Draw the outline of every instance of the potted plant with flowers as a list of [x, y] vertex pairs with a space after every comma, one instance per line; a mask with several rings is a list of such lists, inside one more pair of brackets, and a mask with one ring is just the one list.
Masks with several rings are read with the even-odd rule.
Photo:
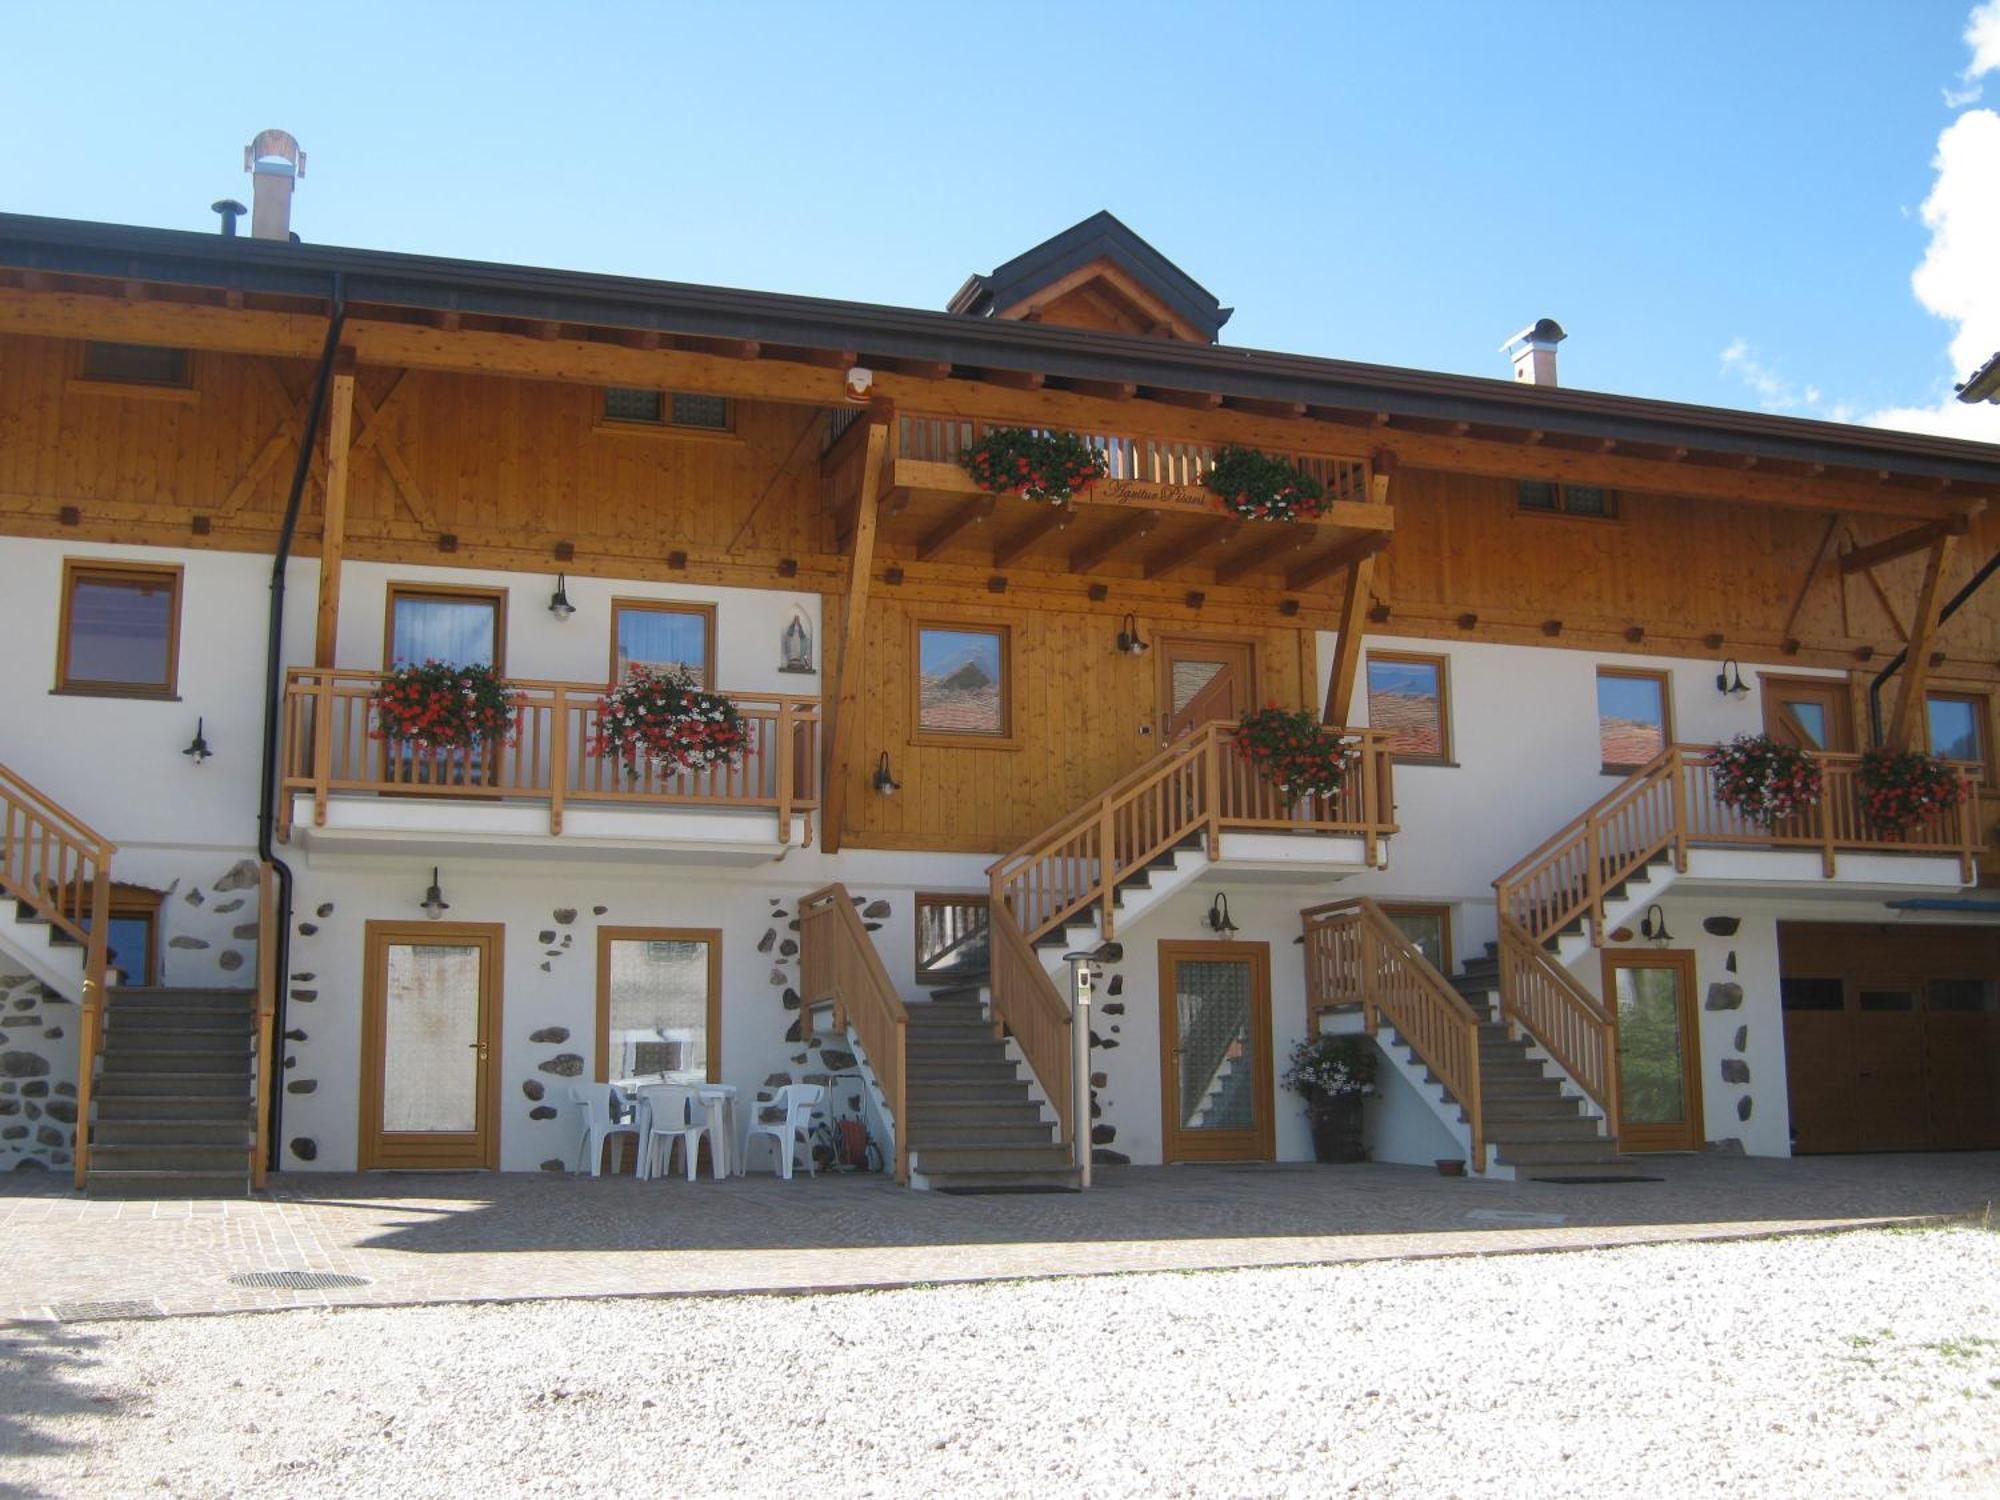
[[1308, 712], [1284, 710], [1273, 701], [1263, 708], [1243, 713], [1236, 726], [1235, 737], [1238, 752], [1292, 802], [1337, 798], [1345, 784], [1356, 752], [1339, 730], [1327, 728]]
[[512, 739], [522, 698], [489, 664], [453, 664], [430, 658], [421, 663], [403, 663], [382, 676], [370, 698], [374, 721], [370, 736], [385, 743], [385, 779], [392, 781], [463, 784], [488, 778], [493, 752]]
[[1325, 492], [1322, 483], [1289, 460], [1233, 444], [1218, 451], [1211, 466], [1203, 473], [1201, 483], [1220, 500], [1225, 508], [1244, 518], [1263, 521], [1297, 521], [1313, 519], [1325, 510]]
[[1803, 748], [1782, 743], [1765, 734], [1738, 736], [1717, 748], [1710, 759], [1716, 800], [1764, 829], [1817, 805], [1823, 792], [1823, 774], [1819, 762]]
[[1877, 833], [1899, 839], [1906, 838], [1919, 824], [1957, 809], [1965, 799], [1965, 781], [1950, 763], [1927, 752], [1880, 747], [1862, 753], [1857, 777], [1867, 820]]
[[987, 428], [976, 442], [962, 450], [958, 461], [979, 488], [997, 494], [1018, 494], [1032, 501], [1061, 505], [1109, 472], [1104, 453], [1074, 433], [1022, 427]]
[[1323, 1163], [1353, 1163], [1367, 1160], [1362, 1128], [1363, 1101], [1375, 1092], [1376, 1051], [1372, 1039], [1359, 1033], [1310, 1037], [1295, 1043], [1281, 1081], [1285, 1088], [1302, 1096], [1307, 1107], [1316, 1160]]
[[629, 777], [637, 778], [641, 764], [651, 764], [661, 776], [731, 764], [742, 756], [749, 739], [740, 711], [726, 695], [701, 690], [686, 671], [663, 672], [637, 665], [600, 703], [596, 729], [589, 743], [590, 753], [622, 763]]

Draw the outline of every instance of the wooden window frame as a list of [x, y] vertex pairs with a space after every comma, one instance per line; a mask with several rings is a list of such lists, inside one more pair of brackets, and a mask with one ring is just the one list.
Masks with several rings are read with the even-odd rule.
[[[192, 403], [199, 401], [199, 393], [194, 384], [195, 350], [181, 346], [135, 344], [132, 340], [92, 339], [79, 341], [72, 374], [63, 383], [67, 393]], [[173, 350], [182, 356], [180, 379], [172, 381], [153, 381], [109, 376], [89, 372], [90, 348], [94, 345], [107, 346], [112, 345]]]
[[706, 1079], [711, 1083], [722, 1082], [723, 929], [604, 925], [597, 928], [598, 950], [595, 1015], [596, 1025], [593, 1077], [599, 1082], [609, 1082], [608, 1069], [609, 1060], [611, 949], [615, 942], [699, 942], [708, 944], [708, 993], [705, 1020], [707, 1031]]
[[950, 985], [954, 976], [926, 971], [922, 954], [922, 912], [927, 905], [960, 906], [978, 906], [991, 909], [990, 891], [965, 892], [921, 891], [915, 895], [913, 909], [912, 946], [914, 983], [919, 986], [934, 987]]
[[492, 603], [495, 612], [494, 671], [504, 679], [506, 674], [507, 619], [509, 592], [504, 588], [400, 582], [392, 581], [386, 586], [382, 650], [383, 672], [393, 672], [396, 667], [394, 656], [394, 626], [398, 599], [413, 598], [466, 602]]
[[1438, 920], [1445, 967], [1442, 971], [1448, 977], [1456, 965], [1456, 954], [1453, 935], [1452, 908], [1447, 904], [1423, 902], [1383, 902], [1378, 904], [1384, 915], [1393, 918], [1399, 915], [1435, 916]]
[[1772, 734], [1777, 730], [1773, 708], [1774, 695], [1781, 702], [1784, 691], [1825, 691], [1838, 700], [1838, 720], [1828, 726], [1843, 747], [1831, 753], [1849, 753], [1859, 739], [1857, 719], [1851, 681], [1845, 676], [1811, 676], [1760, 672], [1758, 676], [1763, 733]]
[[1629, 776], [1642, 769], [1644, 763], [1628, 766], [1613, 765], [1603, 759], [1603, 716], [1601, 707], [1596, 702], [1596, 687], [1606, 678], [1653, 681], [1659, 686], [1662, 712], [1663, 749], [1675, 744], [1674, 714], [1671, 671], [1659, 669], [1599, 665], [1593, 678], [1594, 696], [1600, 743], [1600, 770], [1602, 775]]
[[[662, 414], [655, 420], [613, 417], [608, 414], [608, 392], [613, 389], [649, 390], [653, 387], [605, 385], [597, 388], [595, 417], [592, 426], [593, 432], [611, 435], [636, 435], [680, 440], [742, 442], [738, 429], [740, 398], [716, 393], [658, 388]], [[726, 426], [714, 427], [676, 424], [672, 419], [673, 399], [677, 396], [712, 396], [726, 402]]]
[[[54, 693], [60, 695], [178, 701], [178, 673], [182, 620], [184, 569], [180, 564], [159, 564], [80, 557], [64, 558], [61, 586]], [[147, 579], [167, 586], [170, 600], [166, 658], [166, 678], [164, 684], [107, 682], [70, 677], [71, 636], [74, 590], [79, 579], [96, 578]]]
[[[1372, 696], [1368, 680], [1368, 669], [1373, 662], [1430, 666], [1436, 669], [1440, 752], [1435, 754], [1400, 751], [1391, 752], [1392, 763], [1399, 764], [1456, 767], [1451, 711], [1450, 658], [1445, 655], [1388, 650], [1364, 652], [1362, 667], [1362, 688], [1364, 695]], [[1370, 728], [1374, 727], [1372, 701], [1370, 707]]]
[[[1256, 941], [1160, 940], [1156, 947], [1156, 991], [1161, 1044], [1159, 1048], [1162, 1159], [1166, 1164], [1207, 1161], [1276, 1161], [1276, 1110], [1274, 1087], [1277, 1041], [1273, 1009], [1270, 944]], [[1245, 960], [1252, 970], [1251, 1028], [1262, 1051], [1253, 1080], [1255, 1122], [1247, 1134], [1253, 1138], [1248, 1156], [1231, 1149], [1229, 1142], [1213, 1143], [1202, 1140], [1198, 1133], [1184, 1131], [1179, 1118], [1174, 1050], [1164, 1045], [1169, 1033], [1179, 1028], [1169, 1014], [1177, 1004], [1175, 972], [1180, 962], [1222, 961]]]
[[[1591, 522], [1615, 522], [1622, 518], [1622, 495], [1611, 486], [1597, 485], [1582, 486], [1598, 490], [1604, 497], [1605, 509], [1600, 513], [1571, 511], [1568, 507], [1567, 496], [1568, 482], [1559, 480], [1522, 480], [1516, 479], [1514, 497], [1516, 514]], [[1550, 508], [1526, 506], [1520, 499], [1523, 484], [1546, 484], [1553, 493], [1556, 504]]]
[[1977, 768], [1990, 784], [1995, 757], [1992, 728], [1992, 698], [1986, 693], [1975, 690], [1955, 688], [1927, 688], [1925, 694], [1924, 733], [1926, 746], [1933, 754], [1937, 753], [1930, 739], [1929, 705], [1935, 700], [1965, 703], [1972, 709], [1981, 755], [1977, 760], [1952, 762]]
[[627, 611], [700, 615], [704, 620], [703, 689], [711, 692], [718, 691], [716, 676], [717, 641], [717, 606], [710, 602], [669, 600], [634, 597], [614, 597], [611, 602], [609, 634], [609, 660], [607, 681], [614, 689], [620, 681], [618, 644], [620, 616]]
[[[915, 746], [1014, 750], [1020, 747], [1015, 718], [1013, 628], [1011, 624], [936, 617], [912, 617], [910, 624], [908, 670], [909, 680], [910, 745]], [[1001, 733], [996, 734], [974, 731], [954, 731], [927, 729], [922, 724], [921, 681], [921, 637], [927, 630], [997, 635], [1000, 640]]]

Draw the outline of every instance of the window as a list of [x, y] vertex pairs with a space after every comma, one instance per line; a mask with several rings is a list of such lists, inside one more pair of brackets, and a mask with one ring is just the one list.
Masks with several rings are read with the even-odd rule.
[[1982, 767], [1986, 762], [1984, 723], [1985, 700], [1977, 695], [1953, 693], [1933, 693], [1927, 696], [1927, 716], [1929, 740], [1932, 753], [1942, 758], [1973, 763]]
[[1988, 978], [1942, 978], [1929, 980], [1927, 987], [1927, 1006], [1931, 1012], [2000, 1014], [2000, 980]]
[[727, 433], [733, 429], [733, 415], [729, 398], [644, 388], [606, 387], [603, 391], [603, 417], [606, 422], [681, 428]]
[[87, 342], [84, 350], [83, 379], [103, 382], [171, 387], [188, 386], [188, 351], [180, 348], [106, 342]]
[[455, 665], [486, 665], [504, 671], [504, 591], [434, 589], [398, 584], [389, 586], [388, 623], [385, 633], [385, 668], [435, 659]]
[[922, 985], [962, 983], [982, 977], [989, 971], [989, 900], [982, 895], [919, 894], [916, 899], [916, 981]]
[[[120, 982], [128, 986], [154, 986], [158, 981], [158, 922], [162, 892], [114, 882], [110, 894], [106, 961], [120, 973]], [[87, 912], [78, 918], [86, 933], [92, 924]]]
[[1669, 678], [1664, 672], [1603, 668], [1598, 671], [1597, 694], [1601, 761], [1604, 772], [1628, 774], [1646, 765], [1666, 749], [1672, 738]]
[[1451, 941], [1450, 910], [1447, 906], [1385, 905], [1381, 908], [1392, 924], [1417, 947], [1427, 961], [1442, 974], [1449, 975], [1456, 964]]
[[712, 605], [659, 603], [652, 601], [614, 600], [612, 612], [612, 683], [622, 682], [634, 667], [645, 667], [659, 673], [686, 672], [699, 687], [712, 688], [715, 682], [714, 664], [715, 612]]
[[1011, 734], [1011, 694], [1008, 679], [1010, 633], [1006, 626], [917, 625], [915, 653], [917, 660], [915, 722], [919, 736], [1006, 738]]
[[692, 1081], [720, 1082], [721, 931], [606, 927], [599, 929], [597, 1079], [611, 1081], [667, 1075]]
[[1385, 732], [1389, 749], [1399, 760], [1448, 764], [1451, 750], [1449, 720], [1447, 663], [1445, 658], [1387, 653], [1371, 653], [1366, 661], [1370, 728]]
[[58, 649], [56, 691], [95, 695], [173, 698], [176, 692], [181, 568], [72, 559], [65, 561]]
[[1821, 1011], [1837, 1012], [1845, 1009], [1845, 982], [1837, 978], [1783, 976], [1780, 981], [1781, 1010], [1788, 1012]]
[[1524, 480], [1517, 483], [1517, 504], [1519, 509], [1526, 512], [1596, 518], [1614, 518], [1618, 512], [1614, 493], [1597, 486], [1561, 482]]

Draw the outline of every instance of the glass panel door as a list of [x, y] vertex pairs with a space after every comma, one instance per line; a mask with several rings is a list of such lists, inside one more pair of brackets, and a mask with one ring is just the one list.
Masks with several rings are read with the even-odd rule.
[[467, 924], [406, 925], [369, 923], [366, 1033], [370, 1054], [365, 1078], [362, 1167], [488, 1167], [496, 1165], [492, 1132], [491, 1062], [499, 944], [498, 930]]
[[1254, 671], [1252, 647], [1246, 643], [1184, 640], [1163, 642], [1161, 696], [1164, 740], [1169, 744], [1212, 719], [1236, 719], [1250, 706]]
[[1693, 1150], [1702, 1142], [1691, 955], [1683, 952], [1622, 952], [1606, 954], [1607, 988], [1612, 1000], [1617, 1038], [1621, 1146], [1629, 1150]]
[[1846, 686], [1838, 680], [1789, 678], [1766, 676], [1762, 679], [1765, 729], [1778, 742], [1809, 750], [1844, 752], [1852, 750], [1851, 721]]
[[1161, 990], [1166, 1160], [1227, 1160], [1268, 1159], [1273, 1153], [1268, 958], [1266, 945], [1225, 943], [1163, 943]]

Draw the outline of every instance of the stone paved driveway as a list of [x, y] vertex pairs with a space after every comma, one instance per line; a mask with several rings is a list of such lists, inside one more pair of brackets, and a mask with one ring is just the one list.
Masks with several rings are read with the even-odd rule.
[[[298, 1306], [851, 1289], [935, 1282], [1507, 1252], [1819, 1230], [1917, 1217], [1989, 1213], [2000, 1201], [2000, 1152], [1765, 1161], [1713, 1156], [1649, 1158], [1629, 1166], [1661, 1181], [1591, 1185], [1486, 1182], [1391, 1166], [1103, 1168], [1088, 1194], [959, 1197], [903, 1191], [879, 1178], [637, 1182], [538, 1175], [298, 1175], [275, 1178], [270, 1192], [253, 1200], [92, 1201], [21, 1173], [0, 1181], [0, 1322], [190, 1313]], [[285, 1269], [336, 1273], [359, 1283], [331, 1290], [254, 1289], [230, 1278]]]

